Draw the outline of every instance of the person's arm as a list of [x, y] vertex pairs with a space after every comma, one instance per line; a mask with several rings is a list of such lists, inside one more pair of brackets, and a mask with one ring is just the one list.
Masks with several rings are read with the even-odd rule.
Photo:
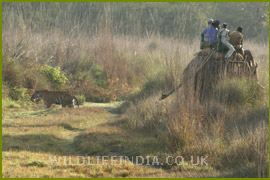
[[201, 33], [201, 38], [200, 45], [200, 49], [203, 49], [204, 35], [205, 34]]
[[204, 35], [206, 32], [206, 27], [201, 33], [201, 35]]
[[242, 48], [243, 46], [243, 35], [241, 33], [241, 39], [242, 37], [241, 43]]

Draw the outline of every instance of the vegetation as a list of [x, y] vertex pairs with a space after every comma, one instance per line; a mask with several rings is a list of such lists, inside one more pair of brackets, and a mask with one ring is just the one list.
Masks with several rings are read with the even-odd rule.
[[[268, 34], [269, 30], [269, 4], [264, 2], [202, 3], [188, 2], [142, 3], [76, 3], [51, 3], [32, 2], [26, 3], [4, 2], [2, 6], [3, 13], [2, 48], [2, 117], [2, 137], [3, 177], [169, 177], [269, 177], [269, 56]], [[229, 24], [229, 29], [234, 30], [241, 24], [244, 28], [244, 48], [251, 50], [255, 60], [259, 64], [258, 73], [259, 81], [266, 89], [262, 89], [251, 79], [224, 79], [213, 89], [213, 93], [205, 104], [200, 104], [195, 99], [183, 97], [183, 89], [178, 90], [164, 101], [158, 101], [162, 92], [166, 92], [177, 86], [181, 80], [183, 71], [199, 49], [199, 33], [205, 27], [207, 18], [218, 19]], [[95, 166], [83, 165], [79, 166], [51, 165], [48, 156], [71, 156], [72, 161], [76, 161], [76, 156], [89, 156], [96, 160], [96, 155], [119, 156], [149, 156], [152, 163], [155, 155], [165, 165], [167, 155], [182, 156], [189, 161], [192, 156], [208, 156], [208, 166], [193, 166], [187, 163], [180, 166], [137, 166], [129, 162], [123, 166], [99, 165]], [[60, 108], [57, 104], [44, 111], [42, 103], [34, 104], [29, 99], [35, 89], [63, 90], [67, 89], [72, 91], [83, 107], [77, 108]]]
[[62, 86], [66, 83], [67, 79], [63, 73], [61, 73], [60, 68], [60, 67], [43, 66], [41, 70], [42, 73], [53, 86], [53, 88], [58, 88]]
[[82, 95], [76, 95], [76, 97], [78, 100], [79, 105], [83, 105], [85, 101], [85, 97]]
[[[228, 23], [231, 29], [235, 29], [241, 24], [246, 30], [246, 35], [253, 38], [261, 36], [261, 39], [268, 35], [269, 27], [268, 23], [269, 15], [269, 4], [266, 2], [240, 2], [222, 3], [212, 2], [208, 3], [188, 2], [168, 2], [156, 3], [142, 2], [120, 3], [113, 2], [89, 3], [80, 3], [76, 2], [70, 3], [49, 3], [34, 2], [30, 3], [3, 3], [3, 29], [18, 28], [23, 24], [34, 32], [50, 32], [59, 31], [65, 34], [79, 36], [78, 32], [90, 36], [97, 35], [102, 26], [109, 21], [112, 24], [111, 31], [116, 34], [126, 35], [147, 36], [153, 34], [157, 34], [162, 36], [182, 38], [184, 37], [195, 38], [194, 34], [199, 34], [201, 30], [205, 25], [209, 17], [215, 18]], [[254, 25], [249, 23], [254, 21]]]

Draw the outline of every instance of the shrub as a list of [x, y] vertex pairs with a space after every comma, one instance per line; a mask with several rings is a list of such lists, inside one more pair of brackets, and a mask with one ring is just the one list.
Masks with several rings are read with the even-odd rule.
[[95, 65], [92, 66], [90, 70], [90, 71], [92, 75], [95, 79], [95, 85], [96, 85], [103, 88], [107, 87], [107, 80], [106, 73], [103, 67], [95, 64]]
[[85, 96], [83, 95], [76, 95], [75, 97], [78, 99], [79, 105], [83, 105], [85, 101]]
[[115, 94], [111, 91], [107, 89], [104, 89], [98, 86], [92, 85], [91, 85], [84, 88], [83, 93], [85, 96], [85, 100], [88, 102], [97, 102], [101, 103], [110, 102], [116, 100], [116, 98]]
[[43, 72], [43, 66], [41, 66], [38, 64], [32, 63], [28, 63], [26, 67], [25, 65], [25, 69], [27, 69], [26, 73], [25, 71], [24, 80], [22, 86], [28, 89], [48, 89], [52, 86], [51, 83], [47, 77]]
[[9, 95], [9, 97], [13, 100], [17, 101], [20, 100], [25, 99], [25, 94], [27, 90], [24, 88], [19, 88], [15, 86], [16, 87], [10, 88]]
[[59, 88], [63, 86], [68, 80], [64, 74], [60, 71], [60, 67], [52, 67], [47, 65], [42, 67], [42, 72], [46, 77], [50, 83], [51, 83], [54, 88]]
[[217, 87], [215, 91], [216, 96], [220, 101], [220, 102], [233, 106], [251, 106], [253, 107], [261, 103], [263, 99], [263, 90], [258, 84], [256, 81], [251, 79], [245, 80], [233, 79], [235, 80], [226, 80], [220, 83]]
[[10, 87], [19, 86], [22, 84], [24, 75], [24, 70], [22, 66], [17, 62], [14, 59], [3, 56], [2, 67], [2, 81], [9, 85]]
[[3, 82], [2, 85], [2, 99], [4, 99], [8, 98], [9, 94], [9, 88], [7, 84]]

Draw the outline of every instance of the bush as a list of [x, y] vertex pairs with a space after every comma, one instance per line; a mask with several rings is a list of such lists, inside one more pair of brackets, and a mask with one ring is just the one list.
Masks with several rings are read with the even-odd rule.
[[249, 80], [240, 80], [234, 79], [236, 80], [226, 80], [220, 83], [217, 87], [215, 91], [216, 97], [221, 100], [220, 101], [220, 102], [233, 106], [251, 106], [253, 107], [259, 104], [263, 101], [263, 90], [258, 84], [255, 80], [247, 79]]
[[40, 66], [40, 65], [33, 62], [30, 62], [26, 65], [24, 65], [24, 68], [28, 70], [25, 72], [24, 79], [22, 86], [25, 88], [30, 89], [48, 89], [51, 85], [51, 84], [47, 77], [43, 72], [43, 66]]
[[42, 73], [47, 77], [48, 81], [52, 84], [53, 88], [59, 88], [63, 86], [68, 80], [64, 74], [60, 71], [60, 67], [52, 67], [47, 65], [42, 67]]
[[98, 86], [93, 85], [84, 88], [83, 93], [85, 96], [85, 100], [88, 102], [95, 102], [102, 103], [114, 101], [116, 100], [116, 98], [115, 94], [111, 91], [107, 89], [104, 89]]
[[77, 95], [75, 96], [78, 100], [79, 105], [83, 105], [85, 101], [85, 96], [83, 95]]
[[12, 87], [14, 88], [10, 88], [9, 95], [9, 97], [13, 100], [17, 101], [20, 100], [25, 99], [25, 94], [27, 90], [28, 89], [24, 88]]
[[[26, 105], [30, 103], [30, 94], [29, 94], [27, 89], [25, 88], [23, 88], [13, 87], [9, 89], [9, 94], [8, 94], [10, 99], [14, 101], [15, 101], [21, 105]], [[12, 101], [11, 104], [14, 104]]]
[[8, 98], [9, 94], [9, 88], [7, 84], [3, 82], [2, 85], [2, 99], [4, 99]]
[[98, 87], [106, 88], [107, 86], [107, 78], [106, 73], [103, 67], [98, 65], [93, 65], [90, 70], [90, 71], [92, 75], [95, 79], [95, 85], [100, 86]]
[[3, 56], [2, 67], [2, 81], [6, 83], [7, 85], [11, 87], [18, 86], [22, 85], [24, 74], [24, 70], [22, 66], [17, 62], [14, 59]]

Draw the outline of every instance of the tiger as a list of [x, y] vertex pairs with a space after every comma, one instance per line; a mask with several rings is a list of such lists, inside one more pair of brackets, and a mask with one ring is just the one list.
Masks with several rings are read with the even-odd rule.
[[32, 94], [31, 99], [31, 101], [36, 103], [40, 101], [42, 98], [44, 105], [45, 109], [46, 109], [50, 108], [52, 104], [55, 104], [62, 105], [62, 107], [74, 107], [75, 102], [76, 100], [76, 104], [79, 108], [79, 103], [77, 98], [69, 93], [70, 92], [62, 91], [55, 91], [41, 90], [37, 90]]

